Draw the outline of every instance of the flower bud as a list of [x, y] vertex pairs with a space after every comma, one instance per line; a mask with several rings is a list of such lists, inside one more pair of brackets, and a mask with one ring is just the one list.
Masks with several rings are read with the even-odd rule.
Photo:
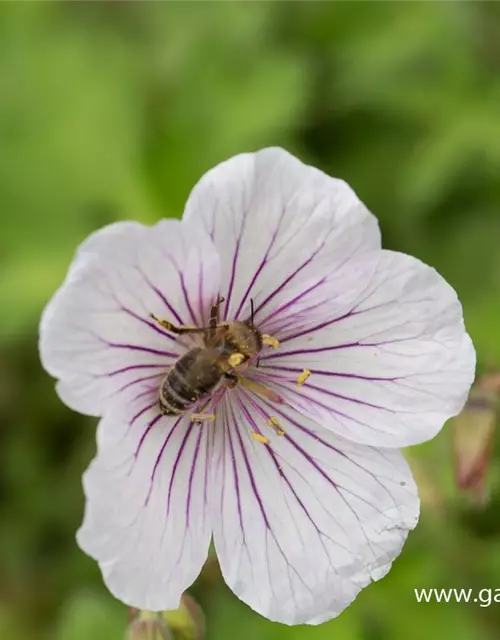
[[497, 401], [499, 389], [499, 375], [488, 375], [478, 380], [471, 392], [468, 400], [463, 410], [453, 421], [453, 432], [455, 475], [457, 487], [468, 494], [476, 504], [485, 504], [489, 498], [486, 481], [487, 473], [491, 460], [492, 449], [497, 413]]
[[184, 594], [182, 598], [178, 609], [164, 612], [163, 619], [166, 621], [176, 640], [203, 640], [205, 629], [204, 620], [204, 616], [201, 608], [191, 596]]
[[141, 613], [139, 618], [138, 618], [131, 623], [125, 640], [172, 640], [172, 637], [165, 622], [157, 617], [145, 617], [145, 613]]

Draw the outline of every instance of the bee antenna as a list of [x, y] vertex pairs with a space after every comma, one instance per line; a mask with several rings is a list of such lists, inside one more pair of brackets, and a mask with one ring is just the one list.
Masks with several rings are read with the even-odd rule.
[[250, 299], [251, 313], [251, 323], [253, 326], [254, 322], [254, 303], [253, 298]]

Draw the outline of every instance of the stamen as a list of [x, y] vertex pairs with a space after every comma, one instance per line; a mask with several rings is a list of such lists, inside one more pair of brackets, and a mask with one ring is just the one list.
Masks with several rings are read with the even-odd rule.
[[228, 361], [229, 366], [233, 368], [239, 365], [245, 360], [245, 356], [243, 354], [239, 353], [234, 353], [229, 356]]
[[252, 437], [258, 442], [265, 444], [269, 444], [269, 439], [261, 434], [254, 432], [251, 433]]
[[297, 386], [299, 387], [303, 386], [303, 385], [311, 375], [311, 371], [307, 369], [304, 369], [300, 375], [298, 377], [296, 381]]
[[275, 349], [279, 348], [279, 341], [275, 338], [267, 334], [262, 334], [261, 338], [262, 340], [262, 344], [270, 346]]
[[281, 426], [279, 422], [276, 417], [271, 416], [267, 422], [268, 425], [273, 428], [277, 436], [284, 436], [286, 433]]
[[195, 413], [190, 416], [190, 421], [200, 423], [206, 421], [215, 421], [215, 414], [213, 413], [209, 414], [203, 413]]
[[241, 378], [239, 383], [243, 386], [265, 397], [270, 401], [282, 404], [284, 402], [283, 398], [273, 391], [258, 383], [252, 380], [245, 378]]

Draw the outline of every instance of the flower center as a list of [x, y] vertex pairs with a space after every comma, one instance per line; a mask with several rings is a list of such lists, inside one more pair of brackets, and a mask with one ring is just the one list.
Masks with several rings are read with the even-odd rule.
[[164, 414], [174, 416], [190, 413], [192, 422], [214, 421], [216, 408], [227, 391], [239, 385], [261, 395], [274, 402], [284, 402], [279, 395], [259, 382], [248, 378], [245, 373], [254, 363], [258, 366], [260, 354], [264, 348], [279, 348], [279, 343], [277, 339], [260, 331], [253, 322], [253, 312], [249, 321], [219, 322], [219, 307], [224, 298], [219, 298], [211, 309], [208, 325], [202, 327], [172, 324], [151, 314], [153, 320], [170, 333], [177, 335], [190, 335], [199, 339], [170, 367], [160, 385], [159, 394], [160, 409]]

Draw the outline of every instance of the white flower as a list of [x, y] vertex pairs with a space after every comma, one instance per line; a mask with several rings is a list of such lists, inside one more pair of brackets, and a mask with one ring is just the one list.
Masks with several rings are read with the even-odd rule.
[[[79, 412], [102, 417], [98, 430], [98, 453], [84, 477], [87, 511], [77, 539], [83, 550], [98, 561], [109, 590], [127, 604], [152, 611], [177, 608], [181, 594], [197, 577], [207, 556], [212, 535], [225, 581], [240, 598], [265, 617], [285, 623], [319, 623], [340, 614], [366, 585], [385, 576], [418, 519], [419, 499], [409, 468], [398, 448], [431, 439], [462, 408], [473, 378], [476, 354], [463, 325], [461, 306], [453, 289], [431, 268], [409, 256], [381, 249], [377, 222], [346, 183], [305, 165], [280, 148], [236, 156], [208, 172], [191, 193], [182, 221], [165, 220], [150, 228], [131, 222], [117, 223], [96, 232], [81, 246], [64, 283], [46, 308], [41, 324], [41, 355], [45, 368], [58, 379], [57, 390], [63, 401]], [[221, 322], [252, 321], [267, 338], [260, 354], [242, 362], [232, 359], [237, 380], [222, 377], [219, 387], [179, 416], [162, 415], [158, 397], [161, 382], [182, 354], [203, 343], [203, 333], [175, 335], [150, 315], [177, 325], [206, 326], [220, 295]], [[215, 420], [192, 421], [192, 415], [202, 411]]]

